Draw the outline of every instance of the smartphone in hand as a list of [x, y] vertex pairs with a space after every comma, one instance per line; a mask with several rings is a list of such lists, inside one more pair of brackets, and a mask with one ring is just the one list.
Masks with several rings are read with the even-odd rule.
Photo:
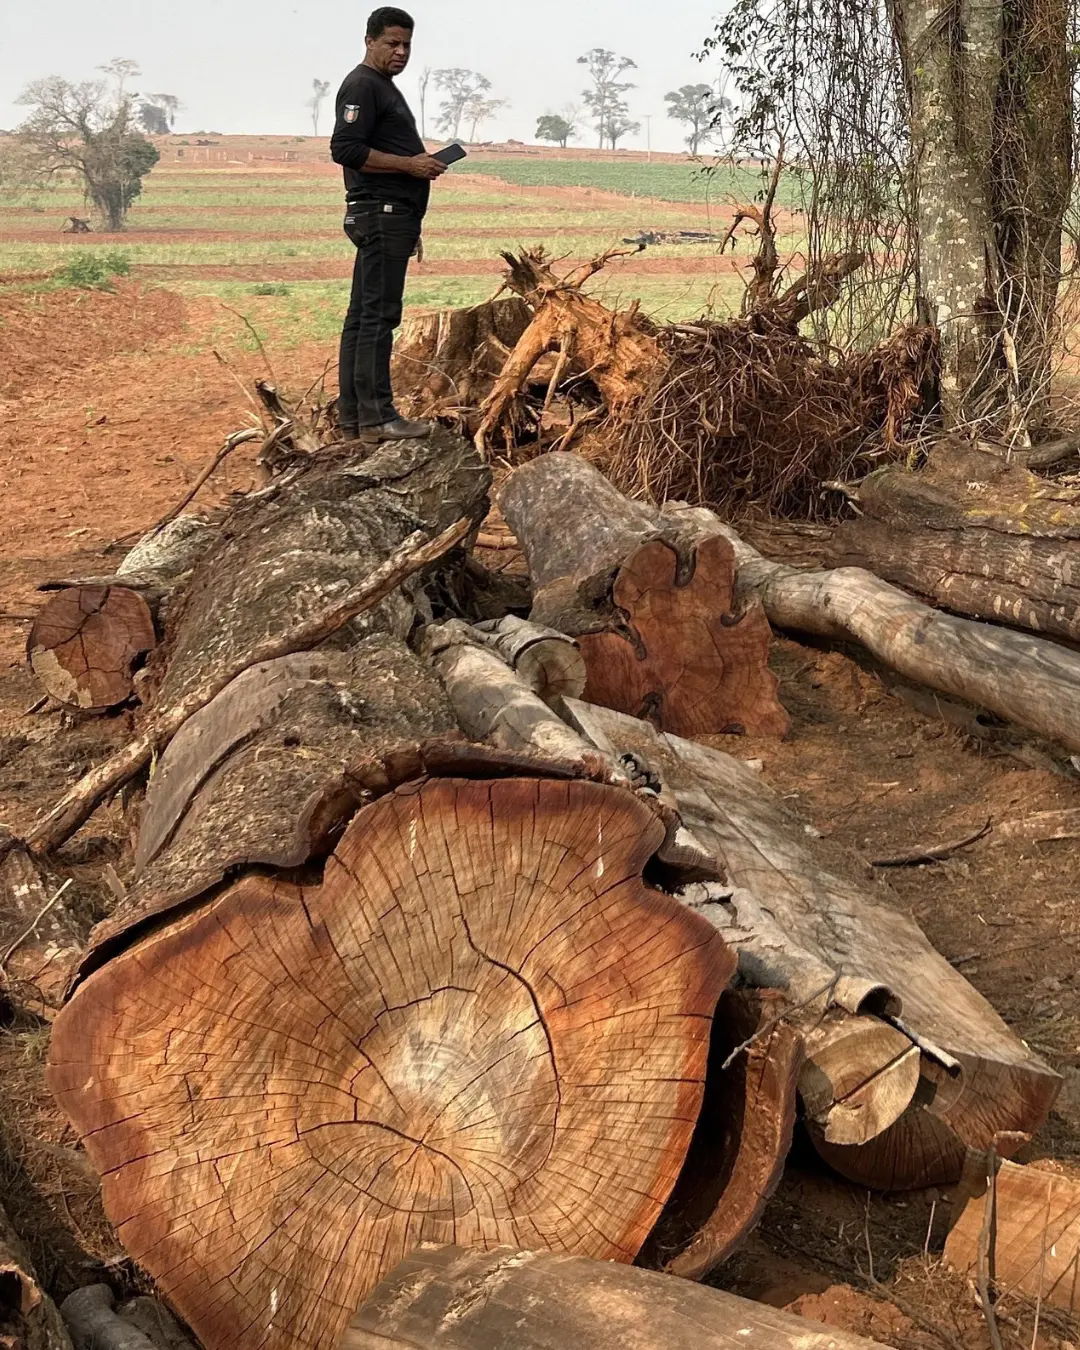
[[467, 157], [467, 151], [459, 144], [454, 143], [435, 152], [433, 157], [439, 160], [448, 166], [458, 162]]

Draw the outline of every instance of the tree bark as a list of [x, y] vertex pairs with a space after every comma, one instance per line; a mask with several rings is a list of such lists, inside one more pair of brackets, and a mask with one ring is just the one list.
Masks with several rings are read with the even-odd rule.
[[948, 442], [936, 448], [926, 469], [914, 474], [899, 468], [883, 469], [866, 480], [859, 489], [859, 517], [840, 524], [832, 541], [837, 564], [861, 566], [954, 612], [1080, 643], [1080, 492], [1041, 478], [992, 454]]
[[57, 1307], [40, 1286], [24, 1246], [13, 1228], [4, 1210], [0, 1204], [0, 1343], [22, 1350], [73, 1350]]
[[658, 1274], [551, 1253], [504, 1249], [484, 1255], [451, 1248], [440, 1250], [418, 1250], [400, 1265], [357, 1312], [342, 1343], [342, 1350], [504, 1350], [559, 1350], [572, 1346], [582, 1350], [738, 1350], [870, 1350], [876, 1343], [714, 1289], [696, 1288]]
[[588, 672], [585, 698], [633, 715], [650, 717], [665, 729], [690, 736], [739, 729], [752, 734], [785, 734], [791, 724], [777, 698], [777, 681], [767, 667], [772, 632], [759, 603], [735, 604], [735, 552], [718, 536], [700, 542], [684, 538], [652, 508], [624, 497], [594, 467], [576, 455], [551, 452], [512, 472], [499, 493], [499, 505], [525, 553], [534, 589], [532, 619], [578, 639]]
[[[873, 891], [853, 860], [822, 842], [812, 843], [801, 825], [753, 772], [728, 755], [656, 731], [641, 722], [583, 704], [567, 703], [572, 725], [610, 755], [633, 751], [656, 772], [673, 795], [684, 826], [727, 878], [727, 887], [706, 883], [684, 889], [682, 899], [715, 924], [738, 954], [740, 974], [749, 985], [782, 990], [788, 1002], [789, 1020], [802, 1033], [807, 1058], [799, 1080], [819, 1150], [845, 1177], [876, 1188], [895, 1189], [957, 1181], [967, 1148], [986, 1148], [1003, 1132], [1014, 1132], [1015, 1146], [1041, 1125], [1057, 1096], [1061, 1079], [1012, 1033], [986, 1000], [940, 955], [879, 883]], [[911, 1078], [913, 1046], [921, 1053], [920, 1073]]]
[[1063, 4], [1006, 3], [944, 5], [933, 0], [891, 4], [907, 84], [917, 217], [918, 293], [928, 317], [941, 333], [941, 403], [948, 424], [989, 415], [1010, 432], [1022, 434], [1046, 420], [1060, 266], [1062, 222], [1071, 187], [1071, 98], [1067, 7]]
[[1080, 655], [1029, 635], [955, 617], [933, 609], [860, 568], [804, 571], [766, 559], [709, 511], [669, 503], [662, 512], [687, 532], [720, 533], [735, 547], [740, 592], [760, 599], [771, 623], [778, 628], [833, 640], [858, 642], [890, 668], [923, 685], [974, 704], [1075, 752], [1080, 751]]

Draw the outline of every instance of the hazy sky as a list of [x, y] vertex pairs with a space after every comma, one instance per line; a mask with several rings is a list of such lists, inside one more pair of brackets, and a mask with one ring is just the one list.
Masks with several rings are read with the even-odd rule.
[[[303, 133], [311, 127], [304, 107], [313, 77], [330, 80], [335, 91], [343, 75], [363, 58], [363, 26], [372, 4], [346, 4], [331, 0], [121, 0], [0, 0], [0, 128], [13, 128], [24, 114], [13, 102], [28, 81], [51, 73], [74, 79], [92, 77], [95, 66], [117, 56], [138, 59], [144, 73], [136, 88], [179, 95], [185, 106], [177, 121], [179, 131], [212, 130], [224, 133]], [[703, 66], [693, 56], [711, 29], [715, 3], [708, 0], [669, 0], [663, 5], [622, 0], [423, 0], [405, 4], [418, 22], [413, 62], [399, 83], [415, 109], [415, 77], [424, 66], [467, 66], [492, 80], [493, 95], [510, 99], [510, 107], [479, 133], [486, 139], [532, 139], [537, 116], [579, 100], [586, 72], [574, 60], [592, 46], [608, 46], [638, 62], [637, 87], [629, 96], [633, 117], [643, 120], [642, 133], [623, 144], [645, 146], [645, 114], [651, 114], [652, 145], [658, 149], [680, 149], [682, 130], [666, 117], [664, 93], [680, 85], [710, 80], [720, 73], [714, 62]]]

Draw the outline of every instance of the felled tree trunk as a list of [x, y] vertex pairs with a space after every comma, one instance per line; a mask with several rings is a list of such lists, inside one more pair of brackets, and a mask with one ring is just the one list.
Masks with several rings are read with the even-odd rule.
[[0, 1344], [19, 1350], [73, 1350], [57, 1307], [40, 1286], [24, 1246], [12, 1227], [4, 1209], [0, 1204]]
[[878, 1344], [714, 1289], [695, 1288], [658, 1274], [546, 1252], [503, 1250], [483, 1255], [452, 1248], [418, 1251], [401, 1264], [357, 1312], [342, 1343], [342, 1350], [498, 1350], [554, 1350], [572, 1346], [579, 1350], [727, 1350], [738, 1345], [775, 1350], [870, 1350]]
[[48, 581], [38, 589], [54, 593], [35, 620], [28, 642], [28, 655], [32, 668], [48, 694], [62, 704], [86, 710], [105, 710], [125, 702], [135, 690], [137, 664], [156, 646], [166, 618], [166, 603], [208, 550], [217, 532], [215, 526], [199, 516], [182, 516], [144, 538], [121, 564], [115, 575], [78, 579], [68, 578]]
[[[676, 1182], [701, 1104], [712, 1016], [735, 962], [715, 930], [643, 879], [668, 830], [662, 811], [561, 722], [482, 639], [432, 645], [431, 663], [406, 641], [449, 585], [450, 561], [396, 591], [322, 648], [250, 667], [185, 724], [162, 755], [148, 789], [137, 840], [137, 876], [128, 904], [96, 932], [73, 995], [54, 1027], [48, 1081], [103, 1176], [103, 1202], [127, 1250], [153, 1277], [206, 1346], [337, 1348], [353, 1308], [406, 1253], [423, 1241], [544, 1246], [627, 1262], [635, 1257]], [[175, 706], [210, 676], [381, 564], [411, 531], [485, 516], [488, 472], [467, 442], [439, 432], [412, 447], [384, 447], [362, 461], [333, 455], [235, 511], [175, 605], [152, 671], [158, 707]]]
[[534, 589], [533, 620], [577, 638], [588, 669], [587, 700], [655, 721], [664, 729], [690, 736], [738, 729], [753, 734], [785, 734], [790, 721], [777, 699], [777, 681], [767, 667], [772, 632], [759, 603], [736, 604], [734, 551], [719, 535], [699, 542], [684, 538], [651, 508], [622, 496], [597, 469], [575, 454], [553, 453], [539, 457], [510, 474], [499, 495], [499, 506], [525, 552]]
[[735, 548], [740, 593], [759, 598], [771, 623], [778, 628], [834, 640], [858, 642], [886, 665], [922, 685], [970, 702], [1071, 750], [1080, 752], [1080, 656], [1054, 643], [987, 624], [958, 618], [929, 607], [861, 568], [804, 571], [766, 559], [708, 511], [675, 503], [666, 505], [662, 514], [689, 534], [721, 533]]
[[682, 891], [684, 901], [715, 924], [738, 953], [740, 974], [749, 985], [782, 991], [807, 1055], [798, 1081], [816, 1145], [827, 1161], [852, 1180], [883, 1190], [957, 1181], [967, 1148], [985, 1148], [1010, 1133], [1013, 1151], [1042, 1124], [1058, 1093], [1061, 1079], [1012, 1033], [986, 1000], [934, 950], [921, 931], [876, 885], [873, 892], [841, 851], [810, 841], [803, 827], [754, 773], [728, 755], [673, 736], [660, 735], [644, 723], [583, 704], [570, 703], [568, 713], [580, 732], [610, 754], [633, 752], [660, 775], [690, 836], [726, 878], [727, 886], [703, 883]]
[[859, 516], [838, 526], [832, 548], [838, 564], [861, 566], [954, 612], [1077, 642], [1080, 638], [1080, 492], [1041, 478], [990, 453], [947, 441], [933, 451], [927, 468], [915, 474], [896, 467], [882, 470], [863, 482], [859, 491]]
[[561, 279], [554, 274], [542, 250], [515, 255], [503, 253], [508, 268], [507, 285], [530, 305], [534, 316], [503, 365], [498, 378], [482, 406], [477, 442], [482, 450], [500, 427], [508, 444], [514, 443], [514, 405], [541, 356], [557, 349], [561, 358], [552, 377], [552, 385], [572, 369], [586, 372], [598, 389], [609, 413], [618, 411], [653, 385], [666, 366], [651, 325], [634, 306], [616, 314], [580, 290], [583, 284], [614, 256], [606, 254]]

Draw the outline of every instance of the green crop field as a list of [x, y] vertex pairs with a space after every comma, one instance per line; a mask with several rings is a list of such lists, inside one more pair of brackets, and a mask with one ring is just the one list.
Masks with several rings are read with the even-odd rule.
[[[132, 278], [239, 312], [263, 335], [283, 345], [334, 338], [348, 294], [353, 251], [343, 233], [341, 180], [321, 166], [204, 168], [163, 164], [150, 175], [121, 235], [70, 236], [60, 232], [67, 216], [88, 214], [74, 182], [26, 196], [0, 194], [0, 292], [71, 284], [87, 274], [81, 260], [120, 251]], [[589, 285], [611, 304], [637, 303], [661, 322], [730, 311], [742, 293], [738, 268], [747, 261], [747, 241], [719, 256], [718, 242], [731, 218], [730, 196], [753, 196], [758, 176], [747, 169], [706, 176], [690, 163], [478, 156], [436, 186], [425, 231], [425, 257], [411, 270], [405, 303], [412, 309], [472, 304], [494, 292], [500, 283], [502, 250], [542, 247], [568, 266], [649, 232], [713, 232], [714, 241], [665, 242], [607, 267]], [[583, 186], [614, 194], [592, 202], [574, 190]], [[793, 234], [778, 241], [783, 251], [798, 249]], [[213, 343], [217, 325], [207, 317], [207, 343]], [[563, 205], [556, 189], [569, 188]]]
[[[485, 156], [481, 153], [470, 157], [471, 171], [501, 179], [509, 183], [526, 186], [593, 188], [628, 196], [645, 197], [674, 202], [698, 203], [754, 200], [763, 188], [762, 173], [756, 169], [723, 165], [712, 168], [693, 163], [591, 160], [573, 158]], [[788, 204], [782, 189], [779, 195], [782, 204]]]

